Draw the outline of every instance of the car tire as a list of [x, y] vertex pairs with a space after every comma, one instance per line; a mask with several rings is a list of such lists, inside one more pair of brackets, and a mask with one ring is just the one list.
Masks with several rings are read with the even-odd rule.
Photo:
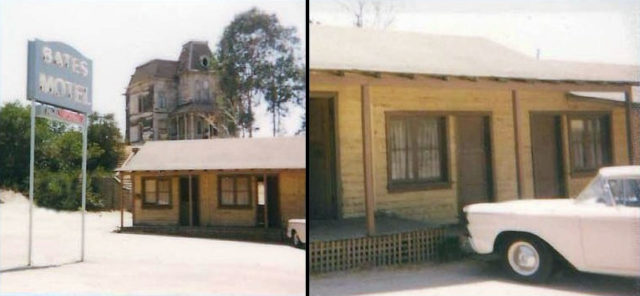
[[518, 280], [535, 283], [540, 283], [546, 281], [549, 277], [553, 269], [553, 254], [550, 247], [543, 241], [534, 237], [526, 236], [520, 236], [507, 241], [503, 246], [502, 251], [503, 266], [510, 276]]
[[299, 238], [296, 232], [294, 231], [292, 231], [291, 236], [291, 244], [295, 247], [300, 247], [301, 243]]

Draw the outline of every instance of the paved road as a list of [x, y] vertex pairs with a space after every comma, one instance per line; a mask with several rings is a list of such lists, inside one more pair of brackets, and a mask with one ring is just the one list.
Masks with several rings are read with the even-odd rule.
[[313, 275], [310, 279], [310, 295], [488, 295], [515, 295], [519, 296], [532, 295], [540, 296], [549, 295], [557, 296], [582, 295], [610, 295], [614, 296], [640, 295], [640, 288], [634, 279], [582, 273], [564, 268], [555, 273], [547, 284], [539, 285], [526, 284], [509, 280], [496, 263], [469, 259], [465, 259], [457, 262], [442, 264], [427, 264], [396, 267], [391, 267], [351, 272], [340, 272], [318, 275]]
[[[27, 219], [28, 205], [22, 196], [10, 197], [8, 192], [0, 192], [0, 197], [9, 201], [0, 204], [0, 288], [0, 294], [14, 292], [80, 294], [175, 295], [194, 294], [205, 295], [304, 295], [306, 282], [305, 271], [305, 252], [285, 245], [267, 244], [221, 240], [149, 235], [112, 233], [120, 221], [120, 214], [116, 212], [90, 213], [87, 217], [87, 244], [86, 263], [74, 263], [79, 259], [80, 239], [80, 214], [76, 212], [57, 212], [39, 208], [34, 211], [34, 261], [35, 269], [19, 269], [27, 263]], [[132, 218], [128, 214], [126, 220], [129, 225]]]

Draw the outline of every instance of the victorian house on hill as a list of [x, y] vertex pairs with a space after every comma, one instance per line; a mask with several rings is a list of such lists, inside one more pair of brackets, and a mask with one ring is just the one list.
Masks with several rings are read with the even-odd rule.
[[178, 61], [161, 60], [155, 59], [137, 67], [126, 89], [126, 139], [129, 144], [140, 144], [146, 141], [188, 139], [204, 139], [229, 136], [219, 119], [218, 100], [221, 96], [217, 87], [217, 74], [211, 69], [212, 53], [206, 41], [190, 41], [183, 45]]

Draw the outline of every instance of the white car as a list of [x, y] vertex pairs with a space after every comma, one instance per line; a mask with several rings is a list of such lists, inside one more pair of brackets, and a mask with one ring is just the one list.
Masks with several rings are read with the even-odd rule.
[[306, 219], [289, 219], [288, 223], [286, 235], [291, 241], [294, 246], [299, 247], [306, 243]]
[[468, 205], [463, 210], [467, 221], [471, 247], [479, 254], [497, 254], [502, 257], [504, 266], [515, 278], [536, 282], [543, 281], [550, 275], [555, 261], [564, 259], [579, 271], [614, 275], [640, 277], [640, 166], [601, 168], [598, 174], [575, 199], [554, 199], [520, 200], [495, 203], [484, 203]]

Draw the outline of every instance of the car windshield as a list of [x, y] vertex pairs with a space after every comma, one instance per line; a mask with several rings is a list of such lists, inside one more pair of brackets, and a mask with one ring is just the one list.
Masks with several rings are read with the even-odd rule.
[[637, 177], [633, 178], [613, 178], [608, 180], [607, 183], [612, 196], [616, 204], [623, 205], [631, 207], [640, 207], [640, 178]]
[[603, 203], [609, 205], [613, 204], [612, 203], [609, 192], [606, 192], [608, 186], [606, 186], [606, 179], [599, 175], [592, 180], [578, 196], [576, 199], [577, 202], [582, 203]]
[[610, 205], [616, 204], [633, 207], [640, 207], [640, 177], [619, 177], [605, 178], [599, 175], [593, 179], [577, 197], [576, 201], [580, 203], [600, 203]]

